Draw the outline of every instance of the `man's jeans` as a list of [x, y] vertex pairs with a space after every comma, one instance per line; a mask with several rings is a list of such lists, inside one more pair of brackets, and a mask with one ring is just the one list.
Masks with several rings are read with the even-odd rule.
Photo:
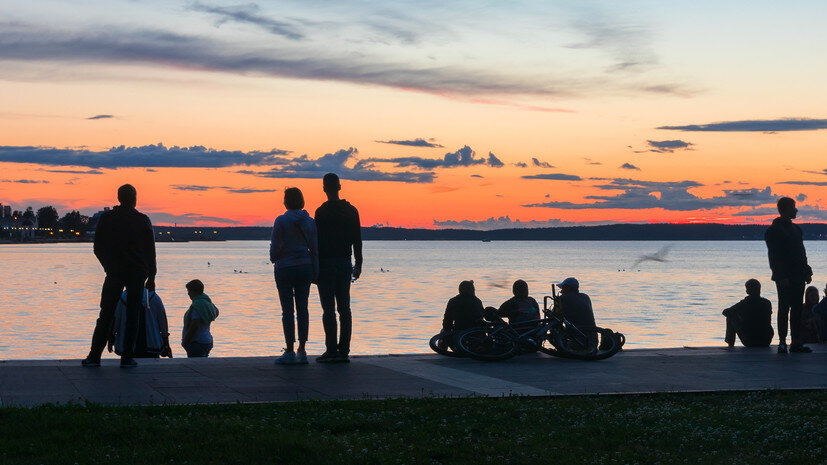
[[313, 277], [313, 268], [311, 264], [274, 268], [275, 279], [282, 310], [282, 321], [286, 344], [295, 343], [294, 304], [295, 298], [295, 318], [298, 323], [298, 340], [302, 342], [307, 341], [309, 322], [308, 304], [310, 288]]
[[[352, 318], [350, 306], [350, 290], [353, 268], [349, 257], [344, 258], [329, 258], [320, 260], [320, 273], [318, 283], [319, 296], [323, 310], [323, 323], [325, 335], [326, 352], [333, 354], [337, 352], [342, 355], [348, 355], [350, 351], [350, 345], [352, 329]], [[338, 312], [341, 332], [337, 341], [337, 312]]]
[[124, 334], [124, 345], [122, 358], [132, 357], [137, 336], [140, 311], [142, 306], [142, 295], [147, 277], [143, 276], [124, 277], [107, 275], [103, 284], [100, 305], [101, 309], [93, 335], [89, 358], [93, 360], [99, 360], [108, 340], [114, 320], [114, 316], [118, 302], [124, 289], [127, 291], [126, 314]]
[[725, 342], [728, 344], [734, 344], [736, 340], [736, 335], [740, 339], [742, 344], [746, 347], [769, 347], [772, 341], [772, 332], [764, 338], [755, 338], [750, 335], [743, 332], [742, 323], [740, 319], [732, 317], [726, 317], [726, 325]]
[[203, 343], [191, 341], [183, 346], [187, 354], [188, 359], [189, 358], [208, 357], [210, 352], [213, 347], [213, 343]]
[[786, 343], [788, 319], [789, 323], [792, 345], [797, 345], [802, 343], [800, 336], [801, 332], [801, 316], [803, 308], [803, 301], [805, 289], [805, 282], [802, 280], [790, 280], [786, 286], [782, 285], [781, 281], [776, 282], [779, 302], [778, 306], [777, 323], [777, 327], [780, 345]]

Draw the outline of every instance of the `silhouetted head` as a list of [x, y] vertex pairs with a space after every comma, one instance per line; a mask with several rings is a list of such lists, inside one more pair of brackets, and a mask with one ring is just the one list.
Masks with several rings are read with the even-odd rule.
[[304, 208], [305, 204], [304, 198], [302, 193], [300, 189], [295, 187], [291, 187], [284, 190], [284, 206], [289, 210], [299, 210]]
[[117, 195], [120, 205], [125, 207], [134, 208], [137, 204], [137, 191], [131, 184], [126, 184], [119, 187]]
[[525, 298], [529, 296], [529, 291], [528, 284], [523, 280], [518, 280], [513, 283], [512, 290], [514, 296], [521, 298]]
[[579, 292], [579, 282], [576, 278], [572, 277], [568, 277], [558, 284], [558, 285], [562, 293], [568, 293], [570, 292], [575, 293]]
[[746, 293], [751, 296], [760, 296], [761, 290], [761, 283], [756, 279], [750, 279], [745, 282]]
[[204, 283], [197, 279], [189, 281], [185, 286], [189, 296], [192, 299], [204, 293]]
[[789, 219], [793, 219], [797, 217], [798, 209], [797, 211], [795, 200], [791, 198], [787, 197], [781, 197], [777, 202], [777, 208], [780, 216]]
[[337, 193], [341, 190], [341, 186], [340, 179], [335, 173], [326, 173], [323, 178], [323, 189], [325, 193], [332, 194]]
[[460, 294], [474, 296], [475, 294], [475, 288], [473, 280], [465, 280], [467, 281], [462, 281], [459, 285], [458, 289]]
[[805, 306], [810, 308], [816, 305], [819, 301], [819, 293], [818, 289], [814, 286], [808, 286], [805, 292], [804, 301]]

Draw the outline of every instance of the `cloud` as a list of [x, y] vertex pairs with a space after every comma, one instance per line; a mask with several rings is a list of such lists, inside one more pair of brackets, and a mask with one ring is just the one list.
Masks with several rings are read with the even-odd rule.
[[446, 153], [442, 159], [435, 159], [419, 157], [372, 158], [365, 159], [365, 162], [374, 163], [391, 163], [400, 168], [411, 167], [422, 169], [451, 168], [484, 165], [495, 167], [501, 167], [505, 164], [492, 153], [490, 151], [487, 158], [478, 158], [473, 150], [469, 146], [465, 146], [454, 152]]
[[763, 189], [725, 190], [723, 195], [704, 198], [688, 192], [689, 188], [701, 186], [695, 181], [664, 182], [650, 181], [640, 181], [628, 179], [615, 179], [611, 183], [595, 186], [602, 189], [613, 190], [625, 190], [620, 194], [611, 196], [595, 195], [584, 196], [584, 199], [595, 201], [579, 203], [554, 201], [523, 206], [565, 209], [613, 209], [636, 210], [659, 208], [670, 211], [708, 210], [724, 207], [758, 206], [776, 202], [769, 186]]
[[50, 147], [22, 146], [0, 146], [0, 162], [27, 163], [54, 166], [84, 166], [92, 168], [106, 168], [110, 169], [140, 167], [191, 167], [214, 168], [237, 166], [253, 166], [283, 164], [290, 160], [284, 156], [290, 152], [276, 149], [269, 151], [253, 151], [249, 152], [220, 150], [200, 146], [184, 147], [166, 147], [160, 144], [137, 147], [121, 146], [99, 151], [84, 149], [62, 149]]
[[764, 120], [743, 120], [720, 122], [704, 124], [697, 124], [677, 126], [662, 126], [655, 129], [686, 131], [691, 132], [772, 132], [816, 130], [827, 129], [827, 119], [797, 118], [780, 118], [782, 119]]
[[822, 186], [827, 186], [827, 181], [782, 181], [777, 184], [799, 185]]
[[190, 10], [211, 14], [216, 17], [216, 27], [228, 22], [233, 22], [257, 26], [265, 30], [274, 35], [286, 38], [292, 40], [299, 40], [305, 37], [296, 25], [266, 17], [266, 16], [259, 14], [260, 7], [254, 3], [230, 6], [216, 6], [206, 5], [200, 2], [196, 2], [189, 5]]
[[795, 198], [797, 202], [802, 202], [806, 200], [808, 198], [806, 194], [802, 193], [799, 193]]
[[559, 219], [538, 220], [520, 221], [519, 219], [515, 220], [511, 220], [509, 216], [502, 216], [500, 217], [491, 217], [487, 219], [478, 221], [472, 220], [434, 220], [434, 225], [440, 228], [482, 230], [509, 229], [545, 228], [567, 226], [591, 224], [606, 224], [602, 222], [592, 222], [580, 223], [570, 222]]
[[521, 168], [527, 168], [528, 166], [528, 164], [524, 162], [517, 162], [512, 164], [515, 166]]
[[171, 214], [173, 213], [154, 211], [144, 211], [150, 218], [153, 224], [167, 224], [190, 225], [236, 225], [243, 224], [239, 221], [221, 217], [207, 216], [195, 213]]
[[557, 173], [544, 173], [546, 174], [526, 175], [520, 177], [526, 179], [556, 180], [571, 181], [578, 181], [583, 179], [580, 176], [567, 174]]
[[426, 140], [422, 138], [418, 138], [411, 140], [390, 140], [384, 141], [380, 140], [374, 141], [376, 142], [386, 144], [392, 144], [404, 146], [419, 147], [438, 148], [442, 148], [443, 146], [437, 143], [433, 142], [433, 139]]
[[2, 179], [0, 182], [5, 183], [31, 184], [46, 184], [50, 182], [51, 181], [43, 180], [18, 179], [13, 180], [11, 179]]
[[534, 167], [547, 168], [554, 168], [554, 166], [547, 162], [543, 161], [541, 162], [538, 158], [534, 157], [532, 159], [532, 164]]
[[105, 114], [99, 114], [101, 115], [97, 115], [90, 117], [86, 118], [87, 120], [91, 120], [110, 119], [115, 117], [113, 115]]
[[694, 145], [694, 144], [681, 140], [665, 140], [663, 141], [647, 140], [647, 144], [651, 147], [650, 151], [660, 153], [672, 153], [676, 150], [688, 150], [690, 146]]
[[478, 178], [485, 178], [481, 175], [475, 174], [472, 174], [471, 177]]
[[96, 175], [100, 175], [104, 173], [99, 170], [94, 169], [86, 170], [68, 170], [50, 169], [46, 169], [42, 168], [37, 171], [51, 172], [49, 173], [72, 174], [77, 174]]
[[369, 160], [359, 160], [352, 167], [347, 165], [358, 154], [358, 150], [353, 148], [339, 150], [333, 153], [329, 153], [316, 159], [310, 159], [306, 154], [294, 159], [282, 166], [276, 167], [266, 171], [258, 171], [242, 170], [238, 173], [274, 178], [294, 178], [317, 179], [322, 178], [326, 173], [333, 172], [338, 174], [340, 178], [357, 181], [386, 181], [410, 183], [430, 183], [434, 181], [436, 175], [432, 172], [385, 172], [375, 169], [374, 163]]
[[640, 168], [632, 164], [628, 163], [625, 163], [620, 166], [621, 169], [634, 170], [640, 170]]
[[[801, 205], [797, 205], [798, 211], [798, 221], [823, 221], [827, 220], [827, 210], [815, 206]], [[778, 212], [776, 206], [767, 206], [765, 207], [755, 207], [731, 214], [732, 216], [739, 217], [754, 217], [777, 216]]]
[[229, 193], [243, 194], [258, 193], [269, 193], [278, 191], [278, 189], [269, 189], [247, 188], [238, 188], [226, 186], [214, 186], [192, 185], [172, 185], [171, 187], [176, 190], [200, 192], [219, 189], [227, 191]]

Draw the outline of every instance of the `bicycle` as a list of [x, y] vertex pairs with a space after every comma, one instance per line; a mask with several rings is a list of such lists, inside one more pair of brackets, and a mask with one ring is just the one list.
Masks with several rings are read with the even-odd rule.
[[507, 324], [503, 322], [489, 322], [490, 325], [466, 329], [456, 335], [456, 343], [458, 351], [475, 359], [485, 361], [502, 361], [522, 353], [540, 351], [549, 355], [565, 358], [592, 361], [606, 359], [616, 354], [621, 348], [621, 335], [607, 328], [578, 328], [564, 317], [556, 307], [548, 308], [548, 300], [559, 302], [553, 285], [552, 290], [553, 296], [544, 296], [543, 307], [544, 318], [513, 324]]

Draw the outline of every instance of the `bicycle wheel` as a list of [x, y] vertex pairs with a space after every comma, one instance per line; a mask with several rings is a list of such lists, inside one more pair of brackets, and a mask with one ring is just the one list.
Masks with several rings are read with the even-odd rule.
[[454, 348], [447, 344], [446, 339], [444, 334], [441, 333], [434, 336], [430, 339], [429, 344], [430, 348], [435, 352], [441, 355], [453, 357], [462, 357], [462, 354], [454, 350]]
[[551, 343], [555, 348], [552, 350], [544, 350], [544, 352], [560, 357], [588, 361], [594, 361], [606, 359], [616, 354], [620, 349], [620, 344], [614, 332], [609, 329], [601, 328], [595, 328], [589, 333], [596, 334], [598, 339], [596, 344], [592, 344], [588, 349], [582, 348], [582, 344], [574, 337], [566, 331], [552, 335]]
[[467, 329], [458, 334], [456, 340], [460, 351], [477, 360], [486, 361], [500, 361], [508, 359], [516, 355], [519, 350], [519, 346], [515, 340], [501, 332], [495, 332], [496, 328], [489, 328], [482, 327]]

